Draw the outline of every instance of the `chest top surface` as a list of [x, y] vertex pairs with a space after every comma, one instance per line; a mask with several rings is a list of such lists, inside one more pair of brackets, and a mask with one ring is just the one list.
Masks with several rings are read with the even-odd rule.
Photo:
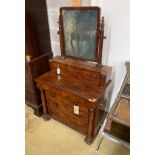
[[[96, 67], [96, 65], [85, 62], [73, 60], [68, 58], [63, 60], [59, 57], [55, 57], [55, 58], [50, 59], [50, 71], [37, 78], [36, 81], [37, 82], [52, 88], [52, 87], [67, 91], [71, 93], [86, 99], [92, 102], [95, 102], [102, 96], [105, 89], [107, 85], [109, 85], [110, 80], [106, 77], [111, 73], [111, 67], [106, 66], [100, 67]], [[57, 75], [56, 69], [59, 64], [61, 70], [61, 74]], [[105, 80], [102, 88], [100, 86], [103, 77]]]
[[64, 90], [72, 93], [76, 95], [91, 101], [95, 101], [99, 98], [103, 91], [103, 89], [98, 88], [94, 87], [87, 82], [83, 80], [82, 81], [72, 76], [73, 77], [69, 77], [64, 74], [61, 74], [60, 76], [56, 74], [52, 74], [54, 73], [51, 71], [49, 72], [48, 72], [36, 79], [36, 81], [46, 85], [52, 88], [52, 87], [60, 89], [60, 90]]

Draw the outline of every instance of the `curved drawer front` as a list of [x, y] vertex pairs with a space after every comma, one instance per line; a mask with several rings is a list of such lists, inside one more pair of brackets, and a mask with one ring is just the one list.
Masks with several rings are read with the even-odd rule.
[[73, 105], [71, 106], [78, 105], [80, 108], [80, 110], [87, 114], [88, 114], [88, 109], [86, 105], [87, 105], [87, 104], [86, 100], [83, 99], [70, 93], [63, 91], [61, 91], [57, 89], [51, 89], [50, 91], [46, 91], [46, 95], [47, 95], [49, 99], [54, 100], [58, 100], [67, 106], [68, 105]]
[[[81, 105], [82, 103], [76, 100], [76, 98], [73, 99], [72, 97], [64, 95], [65, 96], [58, 95], [59, 92], [57, 90], [53, 90], [52, 93], [48, 91], [44, 92], [46, 93], [46, 97], [47, 103], [48, 113], [53, 116], [57, 119], [61, 121], [61, 122], [64, 121], [64, 123], [70, 126], [74, 129], [80, 131], [81, 131], [81, 133], [87, 134], [88, 126], [88, 108]], [[79, 108], [79, 114], [74, 113], [74, 106], [78, 106]]]
[[77, 120], [84, 121], [82, 122], [88, 123], [88, 113], [85, 113], [85, 110], [82, 109], [84, 108], [79, 105], [78, 105], [79, 107], [79, 114], [75, 114], [74, 111], [74, 104], [70, 104], [70, 103], [60, 98], [53, 98], [51, 99], [47, 94], [46, 97], [47, 101], [48, 109], [54, 109], [54, 110], [62, 112], [72, 117]]
[[48, 109], [50, 110], [48, 111], [51, 116], [55, 119], [61, 122], [66, 125], [67, 125], [76, 130], [80, 132], [81, 132], [81, 133], [86, 135], [88, 131], [88, 123], [83, 122], [79, 120], [75, 119], [69, 115], [62, 112], [58, 110], [57, 111], [51, 108], [52, 109]]

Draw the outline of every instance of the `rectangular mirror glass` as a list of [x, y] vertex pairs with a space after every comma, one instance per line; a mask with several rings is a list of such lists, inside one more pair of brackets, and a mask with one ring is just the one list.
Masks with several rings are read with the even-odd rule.
[[65, 55], [68, 56], [79, 58], [91, 61], [96, 61], [97, 43], [97, 35], [99, 14], [98, 13], [98, 9], [85, 9], [87, 10], [81, 9], [83, 10], [77, 9], [62, 9], [62, 13], [63, 27], [63, 35]]

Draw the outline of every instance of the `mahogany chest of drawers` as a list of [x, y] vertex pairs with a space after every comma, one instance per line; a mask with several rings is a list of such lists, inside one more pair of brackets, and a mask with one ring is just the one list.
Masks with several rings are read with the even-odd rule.
[[[85, 135], [86, 135], [85, 141], [89, 144], [91, 144], [97, 134], [101, 124], [103, 122], [104, 116], [107, 96], [106, 96], [110, 82], [111, 67], [106, 66], [98, 67], [94, 64], [86, 62], [79, 61], [72, 59], [67, 58], [63, 59], [60, 57], [56, 57], [49, 60], [50, 64], [50, 71], [42, 75], [35, 80], [39, 89], [40, 88], [44, 114], [43, 117], [46, 121], [51, 117], [60, 122]], [[61, 73], [57, 76], [56, 69], [59, 64]], [[101, 111], [99, 107], [103, 107]]]

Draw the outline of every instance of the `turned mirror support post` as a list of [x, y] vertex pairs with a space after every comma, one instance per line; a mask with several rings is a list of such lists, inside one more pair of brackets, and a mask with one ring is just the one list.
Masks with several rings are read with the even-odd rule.
[[106, 39], [106, 36], [104, 36], [104, 17], [102, 17], [100, 25], [99, 36], [98, 50], [97, 61], [98, 62], [97, 66], [102, 66], [102, 52], [104, 39]]
[[93, 130], [94, 116], [94, 110], [95, 109], [91, 108], [89, 110], [89, 116], [88, 129], [88, 134], [85, 139], [86, 143], [90, 145], [91, 143], [92, 145], [93, 139]]
[[58, 21], [59, 26], [58, 35], [59, 33], [60, 43], [61, 56], [63, 59], [65, 55], [65, 51], [64, 48], [65, 50], [64, 43], [64, 35], [62, 29], [63, 23], [62, 16], [60, 13]]

